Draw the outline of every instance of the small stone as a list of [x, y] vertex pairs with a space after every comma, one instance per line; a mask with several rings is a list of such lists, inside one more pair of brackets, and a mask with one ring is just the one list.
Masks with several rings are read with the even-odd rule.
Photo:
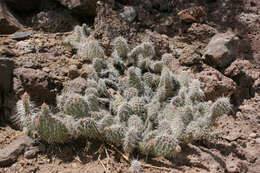
[[70, 79], [74, 79], [78, 77], [80, 74], [78, 69], [76, 65], [72, 65], [70, 66], [69, 67], [68, 76]]
[[256, 133], [253, 133], [249, 134], [249, 137], [254, 138], [258, 137], [257, 136], [257, 134]]
[[31, 149], [29, 150], [24, 153], [24, 157], [28, 159], [31, 159], [35, 158], [35, 157], [39, 151], [40, 151], [38, 147], [31, 147], [33, 148], [29, 148]]
[[77, 163], [72, 163], [72, 167], [75, 168], [77, 168]]
[[260, 138], [258, 138], [254, 140], [257, 142], [255, 143], [260, 144]]

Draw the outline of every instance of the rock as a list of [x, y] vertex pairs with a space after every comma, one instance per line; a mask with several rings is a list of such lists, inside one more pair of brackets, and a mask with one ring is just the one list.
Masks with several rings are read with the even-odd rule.
[[8, 58], [1, 58], [0, 56], [0, 82], [1, 80], [0, 85], [0, 95], [4, 93], [6, 94], [6, 93], [10, 92], [10, 91], [12, 87], [12, 80], [14, 64], [13, 60], [12, 60]]
[[94, 17], [96, 14], [96, 4], [97, 0], [56, 0], [59, 2], [63, 5], [67, 7], [67, 8], [71, 10], [75, 13], [79, 15], [79, 16], [84, 18], [87, 17]]
[[124, 19], [129, 22], [132, 22], [135, 18], [137, 15], [135, 9], [131, 6], [126, 6], [125, 5], [124, 10], [121, 14], [120, 12], [120, 16]]
[[24, 153], [24, 157], [28, 159], [32, 159], [36, 157], [36, 156], [40, 151], [41, 150], [37, 147], [31, 147]]
[[21, 55], [35, 52], [35, 46], [32, 42], [28, 40], [29, 41], [20, 41], [16, 43], [16, 47], [18, 50], [19, 54], [21, 54]]
[[199, 23], [204, 22], [207, 16], [206, 9], [204, 7], [200, 6], [193, 6], [193, 7], [183, 10], [181, 10], [178, 14], [178, 16], [180, 19], [181, 20], [188, 23], [192, 23], [197, 22]]
[[39, 13], [34, 17], [32, 19], [33, 28], [36, 29], [40, 29], [44, 31], [53, 33], [56, 32], [64, 32], [71, 31], [74, 27], [75, 26], [79, 24], [79, 21], [71, 15], [70, 11], [66, 9], [56, 9], [54, 10], [46, 11], [42, 11]]
[[257, 136], [257, 134], [255, 133], [250, 133], [249, 136], [251, 138], [256, 138]]
[[205, 53], [204, 53], [203, 57], [206, 63], [210, 65], [215, 66], [222, 67], [220, 68], [226, 67], [234, 60], [237, 55], [236, 55], [239, 45], [239, 39], [234, 33], [230, 32], [225, 32], [227, 33], [223, 33], [217, 34], [214, 36], [213, 37], [205, 49]]
[[1, 47], [0, 45], [0, 56], [11, 57], [15, 56], [16, 55], [14, 51], [10, 49], [6, 46], [2, 45]]
[[6, 147], [0, 150], [0, 167], [7, 166], [8, 166], [16, 161], [19, 155], [22, 154], [22, 153], [26, 147], [29, 147], [33, 143], [32, 139], [27, 136], [23, 135], [24, 136], [20, 136], [16, 139], [10, 144], [6, 146]]
[[199, 40], [204, 43], [208, 43], [212, 37], [213, 36], [217, 33], [217, 30], [211, 26], [210, 26], [206, 24], [196, 23], [194, 23], [188, 28], [187, 32], [187, 36], [186, 36], [188, 40], [193, 41], [193, 40], [195, 41]]
[[32, 99], [40, 103], [40, 104], [44, 102], [48, 104], [54, 104], [56, 101], [56, 88], [55, 81], [49, 77], [46, 73], [40, 70], [37, 70], [29, 68], [16, 68], [14, 71], [14, 91], [17, 96], [21, 96], [25, 91], [30, 95]]
[[11, 34], [17, 31], [18, 30], [23, 28], [23, 26], [9, 10], [9, 9], [6, 5], [4, 1], [0, 1], [0, 34]]
[[198, 49], [196, 46], [189, 45], [187, 46], [183, 49], [181, 54], [179, 58], [179, 61], [181, 65], [185, 65], [188, 66], [196, 64], [200, 64], [202, 62], [202, 58]]
[[224, 74], [230, 78], [234, 79], [238, 86], [238, 88], [235, 94], [237, 104], [238, 103], [240, 103], [244, 100], [242, 99], [247, 99], [254, 95], [254, 94], [257, 90], [257, 86], [255, 85], [255, 81], [260, 78], [260, 70], [254, 67], [255, 66], [249, 62], [251, 61], [245, 60], [237, 59], [225, 70]]
[[80, 74], [78, 69], [76, 65], [72, 65], [70, 66], [69, 67], [68, 76], [70, 79], [74, 79], [78, 77]]
[[32, 31], [27, 31], [29, 32], [19, 32], [12, 35], [11, 38], [14, 40], [23, 40], [30, 37], [33, 33]]
[[200, 72], [195, 74], [195, 78], [199, 79], [201, 82], [201, 86], [205, 93], [206, 99], [209, 100], [214, 100], [219, 97], [223, 96], [227, 96], [229, 97], [235, 93], [237, 88], [237, 86], [235, 82], [231, 79], [225, 76], [221, 73], [215, 69], [209, 66], [204, 64], [201, 68], [202, 68]]
[[37, 9], [37, 8], [41, 2], [38, 2], [42, 0], [27, 0], [23, 1], [19, 0], [3, 0], [6, 1], [7, 5], [14, 9], [15, 10], [21, 12], [27, 11], [31, 11]]
[[170, 6], [169, 1], [167, 0], [150, 0], [151, 3], [153, 8], [157, 9], [162, 12], [165, 11], [169, 10]]
[[255, 139], [256, 143], [260, 145], [260, 138], [256, 138], [258, 139]]

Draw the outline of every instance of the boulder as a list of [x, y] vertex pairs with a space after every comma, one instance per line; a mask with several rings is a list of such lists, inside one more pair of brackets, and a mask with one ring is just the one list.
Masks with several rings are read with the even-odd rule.
[[238, 50], [239, 46], [239, 39], [234, 33], [230, 32], [225, 32], [227, 33], [221, 33], [217, 34], [214, 36], [206, 47], [205, 50], [203, 57], [203, 58], [207, 64], [208, 64], [215, 67], [216, 66], [222, 68], [226, 67], [234, 60], [237, 55]]
[[237, 59], [225, 70], [225, 74], [226, 76], [231, 78], [237, 83], [238, 87], [238, 89], [236, 93], [235, 92], [236, 100], [239, 103], [243, 101], [243, 99], [248, 99], [252, 96], [253, 96], [255, 92], [258, 92], [258, 89], [257, 80], [260, 79], [260, 69], [256, 68], [251, 62], [247, 60]]
[[22, 0], [24, 1], [20, 0], [4, 0], [7, 4], [9, 6], [13, 9], [20, 12], [29, 11], [31, 11], [37, 9], [37, 8], [41, 3], [40, 1], [42, 0]]
[[6, 5], [4, 1], [0, 1], [0, 34], [11, 34], [22, 28], [23, 28], [22, 24], [18, 21], [14, 15], [10, 12], [8, 7]]
[[30, 95], [32, 99], [40, 104], [44, 102], [48, 104], [54, 104], [56, 101], [56, 96], [55, 81], [49, 77], [46, 73], [40, 70], [37, 70], [29, 68], [16, 68], [14, 71], [14, 91], [17, 96], [21, 96], [24, 92], [26, 92]]
[[94, 17], [96, 14], [96, 4], [97, 0], [56, 0], [58, 1], [63, 5], [67, 7], [67, 8], [71, 10], [75, 13], [79, 15], [81, 17]]

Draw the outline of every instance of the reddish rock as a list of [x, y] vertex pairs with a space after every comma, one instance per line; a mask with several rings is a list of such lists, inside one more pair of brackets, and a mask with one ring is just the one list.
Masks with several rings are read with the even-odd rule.
[[245, 98], [250, 98], [258, 89], [258, 85], [256, 81], [260, 78], [260, 69], [257, 69], [254, 65], [249, 62], [251, 61], [238, 59], [232, 63], [225, 71], [225, 75], [231, 78], [236, 82], [238, 86], [237, 91], [235, 94], [236, 98], [236, 100], [238, 103], [242, 101]]
[[181, 54], [178, 60], [179, 60], [180, 64], [183, 65], [190, 66], [196, 64], [200, 64], [202, 62], [202, 58], [198, 49], [196, 46], [189, 45], [187, 46], [183, 49]]
[[18, 68], [14, 70], [14, 91], [16, 95], [20, 96], [25, 92], [26, 92], [30, 95], [32, 99], [40, 103], [45, 102], [51, 104], [55, 103], [56, 101], [56, 96], [55, 81], [48, 77], [48, 75], [44, 72], [40, 70], [38, 70], [27, 68]]
[[227, 96], [229, 97], [233, 95], [236, 91], [237, 86], [235, 82], [231, 79], [225, 76], [221, 73], [215, 69], [209, 66], [203, 64], [201, 72], [195, 74], [194, 76], [201, 81], [201, 86], [205, 93], [207, 101], [208, 100], [214, 100], [219, 97], [223, 96]]
[[178, 17], [183, 21], [187, 22], [188, 23], [200, 22], [200, 23], [205, 21], [205, 20], [207, 16], [206, 10], [205, 7], [199, 6], [195, 6], [181, 11], [178, 13]]

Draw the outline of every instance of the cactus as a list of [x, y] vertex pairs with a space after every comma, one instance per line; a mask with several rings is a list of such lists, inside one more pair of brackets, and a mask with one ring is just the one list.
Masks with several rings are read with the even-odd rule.
[[166, 53], [162, 55], [162, 61], [164, 66], [170, 68], [172, 67], [172, 63], [174, 58], [173, 58], [172, 54], [170, 54]]
[[107, 66], [104, 61], [103, 59], [98, 58], [94, 58], [93, 61], [93, 67], [97, 73], [100, 73], [103, 69], [107, 68]]
[[77, 119], [89, 116], [89, 109], [90, 109], [87, 101], [84, 97], [80, 96], [74, 96], [66, 102], [64, 106], [64, 110], [65, 114], [70, 115]]
[[221, 97], [219, 98], [214, 102], [210, 108], [210, 115], [212, 120], [210, 121], [214, 122], [216, 118], [217, 118], [221, 115], [229, 113], [232, 109], [232, 107], [230, 103], [229, 98], [225, 97]]
[[64, 124], [62, 120], [63, 119], [58, 118], [57, 116], [51, 115], [50, 111], [47, 105], [45, 104], [43, 104], [41, 108], [41, 111], [39, 115], [35, 117], [33, 121], [35, 126], [35, 130], [37, 131], [40, 138], [42, 140], [48, 143], [64, 143], [68, 142], [71, 138], [71, 136], [69, 130]]
[[124, 136], [125, 136], [126, 131], [126, 127], [122, 126], [124, 125], [119, 124], [115, 124], [109, 127], [104, 128], [104, 135], [106, 140], [111, 143], [116, 144], [114, 145], [118, 146], [122, 145]]
[[133, 113], [139, 116], [144, 120], [146, 120], [147, 116], [146, 114], [147, 112], [145, 108], [145, 103], [143, 99], [144, 98], [138, 97], [133, 97], [129, 102], [129, 104], [131, 107], [133, 111]]
[[77, 52], [90, 63], [84, 66], [85, 70], [80, 76], [67, 84], [63, 90], [60, 96], [57, 97], [57, 109], [50, 109], [47, 105], [43, 104], [41, 111], [37, 111], [37, 108], [29, 102], [29, 97], [25, 94], [20, 101], [17, 102], [17, 115], [22, 122], [22, 126], [27, 127], [38, 132], [39, 138], [49, 143], [65, 143], [71, 140], [80, 138], [99, 140], [110, 143], [122, 148], [126, 153], [131, 154], [135, 151], [139, 151], [143, 154], [167, 157], [172, 157], [182, 150], [180, 146], [197, 140], [212, 138], [214, 134], [212, 128], [218, 117], [231, 111], [231, 105], [228, 98], [223, 97], [218, 99], [213, 103], [210, 101], [204, 101], [204, 93], [200, 87], [200, 82], [191, 78], [187, 72], [180, 73], [176, 75], [171, 71], [171, 66], [173, 59], [172, 54], [164, 54], [160, 61], [152, 59], [155, 53], [153, 46], [146, 42], [139, 45], [129, 52], [127, 42], [121, 37], [115, 39], [112, 44], [113, 48], [112, 58], [108, 58], [104, 59], [104, 50], [99, 46], [97, 41], [89, 39], [81, 39], [85, 25], [81, 28], [76, 29], [79, 37], [81, 47]]
[[120, 122], [127, 122], [128, 119], [133, 113], [132, 107], [127, 103], [125, 103], [121, 104], [118, 108], [117, 117], [118, 115]]
[[129, 50], [127, 42], [123, 37], [118, 37], [114, 39], [112, 44], [113, 46], [114, 51], [116, 52], [118, 56], [122, 58], [126, 58], [127, 56], [128, 50]]
[[21, 128], [26, 127], [28, 128], [30, 126], [31, 122], [32, 114], [33, 114], [33, 110], [35, 106], [31, 103], [30, 98], [30, 97], [26, 91], [22, 96], [21, 99], [16, 104], [15, 110], [17, 118], [20, 120], [20, 125], [19, 125]]
[[87, 118], [80, 119], [77, 121], [75, 125], [77, 130], [80, 135], [86, 137], [93, 138], [95, 139], [99, 137], [99, 134], [97, 128], [97, 124], [95, 120], [95, 119], [87, 117]]
[[127, 122], [127, 126], [130, 128], [133, 128], [137, 130], [138, 131], [142, 131], [144, 129], [144, 125], [143, 121], [139, 116], [135, 115], [131, 115], [128, 120]]
[[81, 43], [79, 48], [78, 50], [78, 54], [83, 60], [88, 61], [93, 61], [94, 58], [103, 59], [105, 55], [104, 52], [103, 48], [99, 45], [98, 41], [90, 39], [88, 39], [85, 43]]
[[140, 92], [138, 93], [142, 93], [144, 89], [143, 82], [142, 84], [140, 69], [134, 67], [130, 67], [128, 70], [128, 88], [132, 88], [131, 87], [135, 88]]
[[90, 30], [87, 28], [86, 24], [81, 25], [83, 26], [78, 26], [78, 25], [74, 27], [73, 34], [66, 37], [64, 41], [64, 42], [69, 44], [71, 45], [73, 49], [79, 49], [81, 42], [85, 40], [90, 34]]
[[173, 157], [176, 153], [180, 152], [181, 150], [180, 146], [179, 146], [177, 141], [170, 135], [165, 134], [161, 134], [157, 136], [156, 136], [154, 140], [154, 148], [153, 153], [157, 156], [169, 157]]
[[138, 144], [138, 143], [140, 140], [139, 134], [137, 130], [134, 128], [129, 128], [126, 133], [124, 138], [123, 139], [123, 147], [124, 151], [128, 153], [132, 153], [134, 150], [135, 149], [137, 148]]
[[124, 90], [124, 97], [128, 100], [132, 99], [133, 97], [137, 97], [138, 95], [138, 90], [135, 88], [129, 88], [126, 90]]
[[142, 173], [142, 165], [140, 161], [136, 160], [132, 160], [131, 163], [131, 167], [130, 165], [129, 172], [132, 173]]

